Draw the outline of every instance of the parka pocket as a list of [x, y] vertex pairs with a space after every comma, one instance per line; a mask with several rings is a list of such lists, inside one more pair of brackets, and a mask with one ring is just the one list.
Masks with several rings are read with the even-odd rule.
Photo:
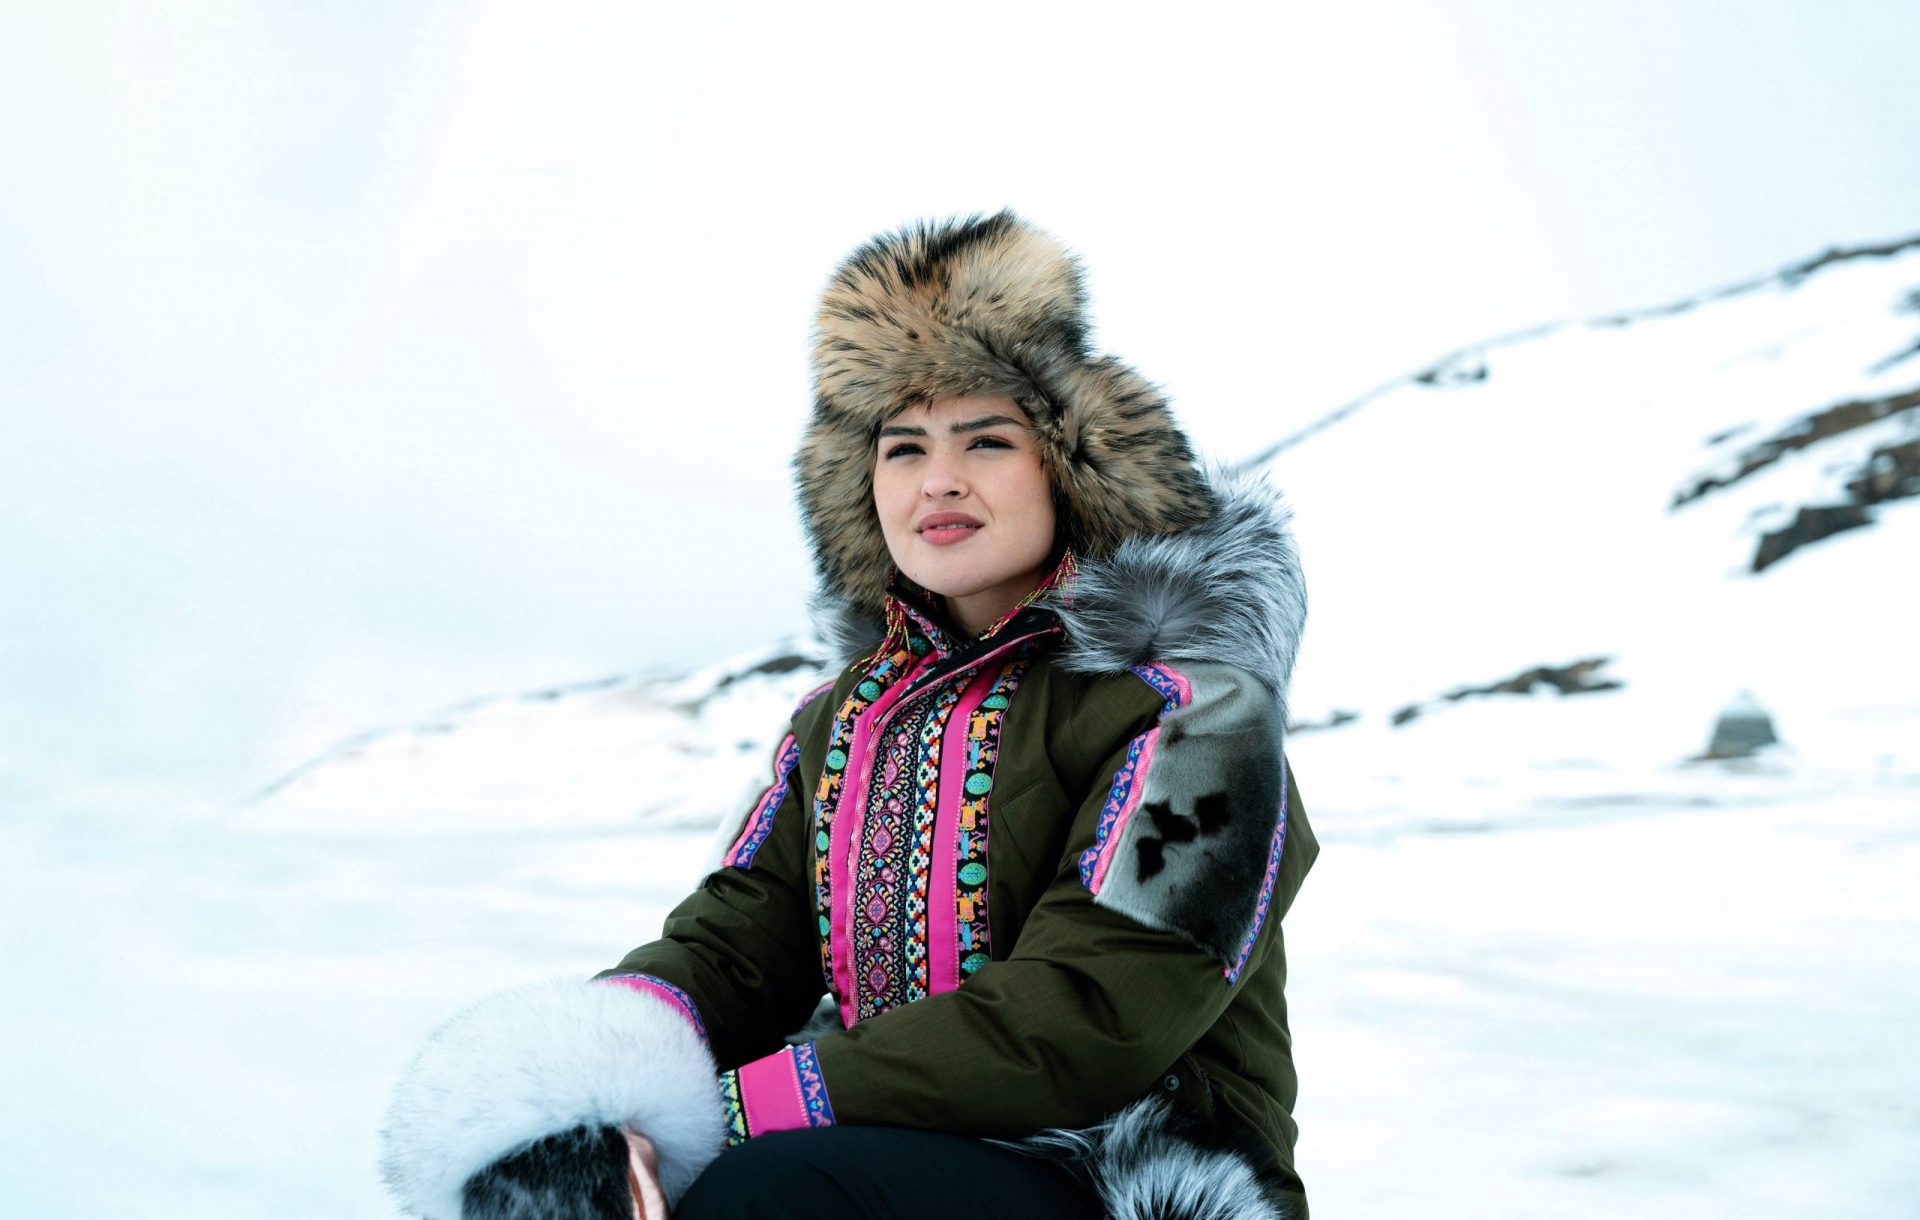
[[996, 797], [988, 809], [987, 861], [990, 892], [989, 919], [996, 957], [1007, 954], [1031, 910], [1053, 880], [1065, 849], [1074, 811], [1055, 777], [1043, 773], [1022, 789], [1005, 798]]
[[1180, 1056], [1159, 1081], [1159, 1090], [1177, 1109], [1201, 1116], [1208, 1123], [1214, 1122], [1215, 1110], [1211, 1081], [1197, 1057], [1190, 1052]]

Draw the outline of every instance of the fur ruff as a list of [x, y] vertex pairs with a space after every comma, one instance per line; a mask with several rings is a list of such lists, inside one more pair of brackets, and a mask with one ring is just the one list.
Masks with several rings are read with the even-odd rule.
[[814, 409], [794, 462], [803, 516], [821, 587], [877, 614], [893, 567], [872, 503], [872, 458], [880, 425], [906, 407], [946, 394], [1005, 393], [1028, 413], [1051, 479], [1066, 505], [1070, 543], [1081, 557], [1106, 555], [1131, 534], [1176, 532], [1203, 521], [1211, 510], [1205, 481], [1161, 391], [1119, 360], [1091, 352], [1084, 281], [1078, 260], [1055, 240], [1005, 210], [990, 217], [916, 224], [876, 238], [851, 254], [830, 278], [814, 330]]
[[630, 1127], [649, 1136], [659, 1154], [661, 1186], [670, 1203], [677, 1200], [724, 1145], [724, 1122], [716, 1090], [715, 1061], [684, 1015], [657, 998], [625, 987], [557, 979], [501, 991], [465, 1009], [435, 1030], [396, 1087], [383, 1133], [382, 1176], [405, 1209], [427, 1220], [461, 1220], [462, 1188], [472, 1175], [537, 1140], [582, 1124]]
[[1289, 1220], [1289, 1215], [1267, 1200], [1254, 1167], [1233, 1150], [1209, 1146], [1182, 1133], [1166, 1101], [1150, 1095], [1089, 1129], [1048, 1129], [1019, 1141], [991, 1141], [1028, 1155], [1061, 1162], [1091, 1184], [1102, 1201], [1109, 1220]]

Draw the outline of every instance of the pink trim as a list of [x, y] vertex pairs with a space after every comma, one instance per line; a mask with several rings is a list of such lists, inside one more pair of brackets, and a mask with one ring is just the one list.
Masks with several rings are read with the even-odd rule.
[[855, 880], [849, 857], [853, 844], [859, 842], [872, 771], [871, 745], [885, 716], [928, 659], [921, 656], [857, 718], [847, 749], [848, 761], [844, 773], [850, 782], [843, 782], [833, 823], [829, 855], [831, 902], [829, 941], [834, 973], [832, 983], [844, 1023], [849, 1027], [857, 1020], [858, 1006], [853, 966], [853, 948], [847, 936], [850, 920], [849, 906]]
[[778, 1052], [743, 1065], [739, 1070], [740, 1091], [750, 1133], [755, 1136], [774, 1131], [806, 1128], [810, 1125], [791, 1046]]
[[963, 784], [970, 770], [968, 724], [971, 716], [988, 694], [1004, 665], [983, 668], [966, 688], [950, 714], [942, 744], [938, 794], [932, 841], [933, 858], [928, 888], [928, 994], [937, 994], [959, 988], [957, 889], [959, 806], [965, 798]]
[[1156, 727], [1143, 734], [1140, 752], [1134, 768], [1129, 789], [1125, 801], [1110, 830], [1096, 863], [1090, 888], [1095, 895], [1100, 891], [1124, 830], [1141, 801], [1161, 728]]

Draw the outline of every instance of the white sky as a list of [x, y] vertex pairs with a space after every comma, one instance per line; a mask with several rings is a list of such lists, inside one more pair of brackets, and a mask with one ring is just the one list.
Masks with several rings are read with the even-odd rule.
[[711, 656], [797, 628], [808, 577], [785, 465], [807, 408], [806, 337], [815, 295], [837, 258], [870, 234], [912, 218], [1012, 205], [1084, 254], [1103, 343], [1167, 386], [1201, 448], [1233, 458], [1451, 347], [1547, 320], [1659, 303], [1819, 252], [1920, 232], [1920, 113], [1910, 87], [1920, 8], [1910, 3], [1375, 3], [1203, 6], [996, 4], [541, 5], [7, 4], [0, 12], [0, 788], [0, 808], [110, 801], [137, 791], [243, 793], [342, 736], [477, 694]]

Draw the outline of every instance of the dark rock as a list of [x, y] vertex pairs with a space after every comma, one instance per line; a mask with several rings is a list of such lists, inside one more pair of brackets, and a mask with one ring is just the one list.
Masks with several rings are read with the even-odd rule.
[[1770, 716], [1748, 693], [1742, 692], [1719, 716], [1705, 757], [1709, 759], [1726, 759], [1747, 757], [1759, 748], [1779, 741]]

